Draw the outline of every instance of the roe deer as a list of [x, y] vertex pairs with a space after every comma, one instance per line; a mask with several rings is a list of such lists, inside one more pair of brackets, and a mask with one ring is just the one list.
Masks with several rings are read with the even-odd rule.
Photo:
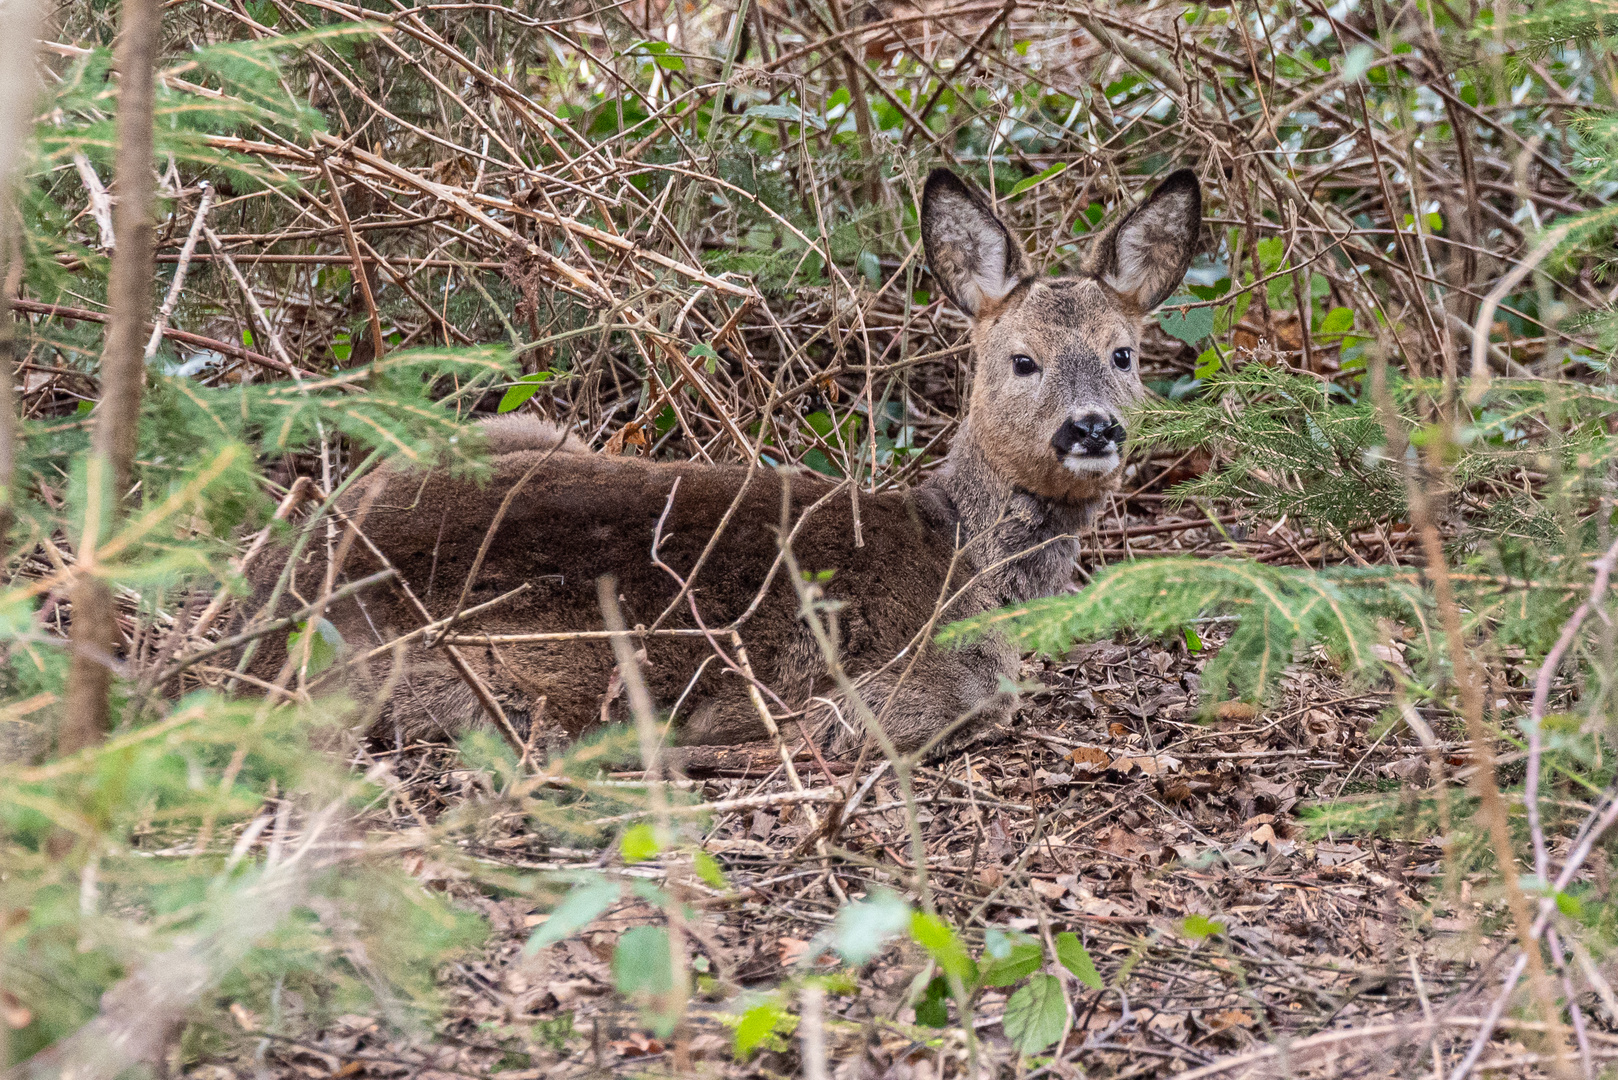
[[[1007, 718], [1014, 699], [1002, 688], [1019, 660], [1011, 645], [994, 637], [960, 649], [940, 649], [920, 635], [932, 625], [1062, 590], [1070, 584], [1079, 531], [1118, 479], [1126, 408], [1144, 393], [1135, 362], [1141, 319], [1180, 285], [1199, 239], [1202, 194], [1192, 171], [1178, 171], [1094, 241], [1078, 276], [1036, 275], [1016, 238], [982, 199], [949, 171], [936, 170], [924, 185], [921, 227], [927, 262], [947, 297], [970, 317], [975, 368], [966, 416], [942, 465], [915, 488], [858, 497], [865, 545], [855, 546], [852, 500], [819, 475], [601, 455], [538, 420], [498, 419], [483, 427], [494, 453], [492, 481], [481, 485], [446, 472], [387, 469], [357, 484], [341, 505], [366, 538], [350, 545], [344, 572], [350, 580], [378, 571], [383, 552], [435, 620], [452, 614], [496, 511], [519, 484], [464, 604], [477, 605], [527, 583], [531, 588], [455, 625], [457, 636], [600, 630], [597, 578], [614, 576], [627, 625], [651, 624], [680, 593], [673, 572], [688, 578], [721, 522], [723, 530], [664, 627], [687, 628], [725, 626], [753, 609], [738, 627], [756, 678], [791, 708], [838, 725], [831, 741], [845, 751], [866, 738], [848, 702], [840, 701], [779, 556], [784, 494], [790, 500], [791, 550], [804, 572], [835, 571], [818, 589], [841, 605], [835, 620], [842, 666], [900, 751], [914, 750], [964, 719]], [[586, 639], [464, 645], [462, 655], [517, 726], [538, 724], [574, 735], [624, 712], [611, 644], [599, 634]], [[665, 711], [683, 698], [676, 733], [683, 744], [731, 744], [765, 736], [746, 681], [724, 662], [702, 663], [715, 650], [702, 636], [645, 636], [643, 669], [653, 700]], [[371, 734], [413, 740], [483, 723], [478, 698], [444, 653], [417, 640], [403, 651], [403, 671], [392, 672], [393, 653], [350, 665], [348, 677], [361, 691], [393, 686]], [[426, 621], [396, 581], [330, 605], [327, 614], [350, 649], [371, 650]], [[278, 615], [319, 595], [325, 574], [324, 553], [311, 551]], [[287, 655], [272, 635], [251, 671], [275, 679]], [[261, 598], [286, 561], [258, 574]], [[731, 652], [728, 633], [714, 639]]]

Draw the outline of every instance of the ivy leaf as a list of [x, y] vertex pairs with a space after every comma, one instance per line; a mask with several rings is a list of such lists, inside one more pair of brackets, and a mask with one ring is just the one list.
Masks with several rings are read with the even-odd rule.
[[532, 955], [548, 945], [561, 940], [582, 929], [608, 909], [620, 896], [620, 885], [598, 874], [590, 874], [579, 881], [552, 911], [546, 921], [536, 928], [523, 949], [525, 954]]
[[626, 863], [631, 864], [645, 861], [654, 857], [662, 850], [652, 826], [645, 823], [634, 825], [624, 833], [620, 840], [620, 849]]
[[1043, 1050], [1060, 1038], [1069, 1018], [1069, 1006], [1058, 978], [1041, 973], [1033, 977], [1027, 985], [1015, 992], [1007, 1003], [1002, 1023], [1006, 1036], [1022, 1054], [1033, 1054]]
[[1088, 952], [1075, 933], [1063, 932], [1056, 937], [1055, 944], [1058, 960], [1081, 982], [1093, 990], [1101, 990], [1104, 984]]
[[1353, 330], [1354, 324], [1354, 312], [1346, 307], [1338, 307], [1330, 310], [1322, 317], [1315, 332], [1316, 336], [1322, 339], [1339, 337]]
[[1342, 78], [1345, 84], [1357, 82], [1374, 64], [1376, 57], [1375, 51], [1370, 45], [1360, 44], [1350, 49], [1344, 59], [1342, 67]]
[[882, 268], [879, 258], [873, 253], [867, 250], [862, 250], [857, 257], [856, 261], [860, 272], [873, 287], [880, 285], [882, 280]]
[[694, 857], [693, 868], [699, 879], [713, 888], [722, 889], [728, 887], [728, 882], [717, 860], [710, 853], [703, 851], [697, 851]]

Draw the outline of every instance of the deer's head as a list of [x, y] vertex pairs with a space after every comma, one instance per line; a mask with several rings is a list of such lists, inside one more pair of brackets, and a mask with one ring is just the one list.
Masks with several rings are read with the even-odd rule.
[[1034, 273], [1019, 241], [982, 198], [951, 172], [939, 169], [930, 174], [924, 189], [921, 228], [929, 268], [949, 298], [971, 318], [975, 365], [969, 411], [971, 435], [996, 470], [1018, 487], [1047, 498], [1076, 501], [1097, 497], [1115, 481], [1127, 435], [1125, 417], [1128, 407], [1145, 393], [1138, 371], [1140, 321], [1179, 287], [1195, 250], [1202, 222], [1199, 182], [1189, 169], [1172, 173], [1151, 195], [1093, 240], [1079, 275], [1056, 277]]

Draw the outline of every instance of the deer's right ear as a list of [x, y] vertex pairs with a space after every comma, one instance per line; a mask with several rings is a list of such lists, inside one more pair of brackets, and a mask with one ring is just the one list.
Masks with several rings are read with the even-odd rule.
[[1199, 241], [1202, 224], [1200, 185], [1193, 170], [1182, 169], [1168, 176], [1147, 199], [1095, 239], [1086, 258], [1084, 268], [1114, 292], [1127, 308], [1141, 315], [1154, 310], [1176, 290], [1185, 277]]
[[1021, 246], [1008, 228], [978, 194], [947, 169], [936, 169], [927, 178], [922, 199], [921, 230], [927, 264], [943, 290], [960, 309], [975, 319], [1006, 297], [1031, 270]]

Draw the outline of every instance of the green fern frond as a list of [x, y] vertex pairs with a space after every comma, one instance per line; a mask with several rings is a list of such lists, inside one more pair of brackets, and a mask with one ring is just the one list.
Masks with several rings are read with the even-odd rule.
[[[1376, 646], [1381, 642], [1374, 606], [1393, 572], [1338, 576], [1246, 561], [1169, 558], [1119, 564], [1103, 569], [1079, 595], [1043, 598], [953, 623], [938, 637], [941, 644], [958, 644], [992, 633], [1001, 633], [1024, 650], [1060, 655], [1076, 640], [1107, 637], [1121, 630], [1164, 638], [1203, 618], [1234, 615], [1236, 629], [1202, 674], [1207, 700], [1218, 700], [1228, 689], [1242, 696], [1263, 698], [1304, 647], [1320, 646], [1349, 673], [1364, 675], [1379, 669]], [[1420, 607], [1416, 593], [1400, 594], [1401, 601]]]
[[[163, 379], [154, 387], [150, 442], [165, 443], [165, 432], [188, 433], [188, 438], [247, 439], [262, 453], [280, 455], [314, 444], [319, 427], [348, 436], [356, 445], [416, 464], [428, 464], [447, 456], [457, 465], [473, 464], [471, 433], [458, 416], [433, 399], [433, 383], [454, 375], [463, 386], [476, 382], [488, 384], [511, 377], [514, 369], [504, 346], [489, 345], [460, 349], [417, 349], [398, 352], [368, 365], [299, 384], [282, 382], [213, 389], [184, 378]], [[169, 456], [182, 461], [188, 453], [176, 446]]]

